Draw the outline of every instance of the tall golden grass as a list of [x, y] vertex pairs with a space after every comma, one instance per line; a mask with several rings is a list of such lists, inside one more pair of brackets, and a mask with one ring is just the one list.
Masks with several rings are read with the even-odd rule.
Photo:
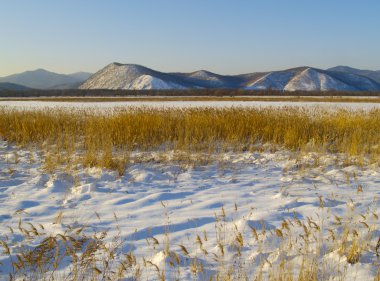
[[72, 160], [74, 156], [86, 165], [95, 166], [99, 165], [121, 170], [131, 151], [161, 151], [172, 150], [179, 151], [217, 153], [223, 151], [250, 151], [262, 149], [264, 144], [270, 144], [272, 148], [285, 149], [297, 151], [308, 150], [332, 153], [342, 153], [352, 156], [369, 157], [374, 161], [378, 161], [380, 153], [380, 109], [350, 111], [345, 109], [334, 110], [285, 107], [281, 108], [221, 108], [154, 109], [141, 108], [118, 109], [108, 114], [94, 110], [67, 109], [19, 110], [0, 108], [0, 138], [22, 146], [34, 145], [43, 148], [56, 158], [50, 162], [58, 163]]

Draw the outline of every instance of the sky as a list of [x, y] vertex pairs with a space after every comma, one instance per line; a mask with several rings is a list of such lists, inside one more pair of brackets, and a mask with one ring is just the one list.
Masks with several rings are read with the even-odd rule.
[[363, 69], [380, 70], [380, 1], [376, 0], [195, 0], [69, 0], [62, 1], [45, 0], [0, 0], [0, 76], [41, 68], [60, 73], [73, 73], [79, 71], [95, 72], [111, 62], [136, 63], [161, 71], [169, 72], [173, 71], [188, 72], [205, 69], [222, 74], [234, 74], [285, 69], [300, 66], [311, 66], [321, 68], [345, 65]]

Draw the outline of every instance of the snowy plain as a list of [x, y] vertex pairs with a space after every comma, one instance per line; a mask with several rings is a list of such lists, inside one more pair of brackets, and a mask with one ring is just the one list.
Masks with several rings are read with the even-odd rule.
[[[160, 266], [166, 266], [161, 245], [153, 249], [146, 241], [153, 236], [160, 242], [168, 232], [172, 247], [178, 250], [178, 245], [185, 245], [194, 253], [196, 235], [206, 232], [208, 237], [207, 245], [216, 245], [215, 216], [225, 209], [231, 232], [235, 227], [241, 231], [247, 244], [242, 253], [252, 268], [258, 267], [257, 246], [247, 230], [252, 226], [258, 229], [264, 224], [269, 231], [280, 227], [284, 219], [295, 216], [303, 221], [309, 218], [317, 220], [324, 216], [338, 216], [344, 221], [352, 219], [347, 215], [354, 205], [357, 222], [361, 221], [360, 215], [366, 216], [371, 229], [370, 250], [364, 254], [356, 264], [349, 264], [345, 256], [341, 256], [335, 251], [326, 253], [321, 260], [331, 267], [327, 271], [333, 276], [341, 277], [345, 280], [373, 280], [380, 265], [374, 249], [380, 233], [380, 222], [374, 218], [380, 206], [380, 171], [377, 164], [363, 167], [339, 165], [335, 155], [304, 154], [301, 160], [296, 160], [293, 154], [287, 151], [251, 153], [228, 153], [221, 156], [223, 161], [194, 167], [173, 163], [147, 162], [128, 165], [123, 176], [119, 177], [116, 172], [94, 168], [81, 169], [74, 174], [64, 172], [49, 174], [43, 170], [39, 152], [21, 149], [2, 140], [0, 144], [0, 239], [9, 233], [8, 226], [16, 227], [21, 216], [24, 222], [44, 224], [47, 232], [58, 233], [62, 230], [62, 225], [53, 222], [59, 211], [63, 213], [62, 224], [87, 225], [98, 231], [106, 231], [115, 236], [119, 230], [125, 243], [125, 251], [133, 250], [138, 257], [142, 256]], [[177, 107], [202, 106], [210, 107], [243, 106], [315, 106], [313, 103], [255, 102], [176, 102], [114, 103], [10, 102], [0, 101], [1, 106], [33, 109], [51, 107], [95, 107], [105, 109], [129, 106]], [[267, 262], [264, 269], [280, 260], [283, 254], [274, 241], [261, 251]], [[332, 108], [368, 109], [379, 108], [380, 104], [326, 104], [322, 105]], [[183, 265], [181, 280], [189, 280], [193, 278], [188, 265]], [[317, 157], [320, 164], [299, 170], [299, 162], [313, 164]], [[155, 280], [157, 276], [153, 270], [143, 277], [147, 280]], [[0, 254], [0, 262], [9, 266], [9, 257]], [[331, 218], [325, 228], [338, 229]], [[15, 237], [11, 243], [16, 249], [21, 242]], [[321, 211], [320, 202], [322, 197], [327, 209]], [[208, 280], [208, 274], [212, 274], [212, 265], [205, 274], [204, 280]], [[6, 278], [8, 271], [0, 272], [0, 278]]]
[[259, 101], [164, 101], [146, 101], [130, 102], [126, 101], [106, 102], [65, 102], [43, 101], [14, 101], [0, 100], [0, 106], [3, 106], [11, 108], [31, 110], [55, 107], [64, 108], [91, 108], [108, 110], [114, 108], [137, 107], [169, 108], [209, 107], [219, 108], [232, 107], [307, 107], [311, 108], [316, 107], [330, 108], [335, 109], [335, 108], [358, 109], [367, 109], [380, 108], [380, 103], [373, 103], [369, 102], [363, 103], [341, 102], [342, 103], [320, 102], [309, 102]]

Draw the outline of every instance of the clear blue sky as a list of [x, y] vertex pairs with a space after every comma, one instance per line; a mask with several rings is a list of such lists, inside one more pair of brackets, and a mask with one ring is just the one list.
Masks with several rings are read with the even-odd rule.
[[325, 68], [343, 64], [366, 69], [380, 70], [380, 0], [218, 0], [24, 0], [0, 0], [0, 76], [18, 72], [40, 68], [62, 73], [69, 73], [79, 71], [96, 71], [108, 64], [115, 61], [123, 63], [137, 63], [162, 71], [190, 71], [205, 69], [224, 74], [231, 74], [282, 69], [304, 65]]

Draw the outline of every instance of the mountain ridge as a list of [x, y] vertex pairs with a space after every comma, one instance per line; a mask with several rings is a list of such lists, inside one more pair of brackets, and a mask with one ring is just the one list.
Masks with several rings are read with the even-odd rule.
[[92, 75], [91, 73], [83, 72], [79, 72], [71, 74], [61, 74], [49, 71], [39, 68], [40, 69], [26, 71], [21, 73], [14, 74], [4, 77], [0, 77], [0, 82], [16, 84], [22, 86], [33, 89], [59, 89], [67, 87], [67, 85], [73, 85], [75, 84], [80, 85]]
[[378, 83], [380, 83], [380, 70], [375, 71], [373, 70], [364, 70], [351, 67], [347, 66], [338, 66], [330, 68], [327, 70], [332, 71], [341, 72], [354, 74], [364, 76], [370, 78]]
[[272, 89], [282, 91], [380, 91], [380, 83], [368, 77], [347, 71], [325, 70], [306, 66], [277, 71], [260, 72], [236, 75], [222, 75], [205, 70], [200, 70], [188, 73], [175, 72], [167, 73], [154, 70], [138, 64], [131, 64], [111, 63], [97, 72], [84, 82], [79, 88], [82, 89], [110, 89], [114, 90], [123, 89], [137, 90], [154, 89], [158, 90], [175, 89], [217, 89], [215, 88], [258, 90]]
[[70, 74], [61, 74], [40, 69], [15, 74], [4, 77], [0, 77], [1, 89], [19, 90], [38, 89], [50, 90], [57, 89], [101, 89], [116, 90], [120, 89], [139, 90], [202, 89], [232, 89], [255, 90], [302, 91], [380, 91], [380, 71], [362, 70], [346, 66], [338, 66], [324, 70], [307, 66], [298, 67], [277, 71], [257, 72], [235, 75], [222, 75], [203, 69], [187, 73], [183, 72], [162, 72], [137, 64], [124, 64], [115, 62], [105, 66], [94, 74], [86, 72], [78, 72]]

